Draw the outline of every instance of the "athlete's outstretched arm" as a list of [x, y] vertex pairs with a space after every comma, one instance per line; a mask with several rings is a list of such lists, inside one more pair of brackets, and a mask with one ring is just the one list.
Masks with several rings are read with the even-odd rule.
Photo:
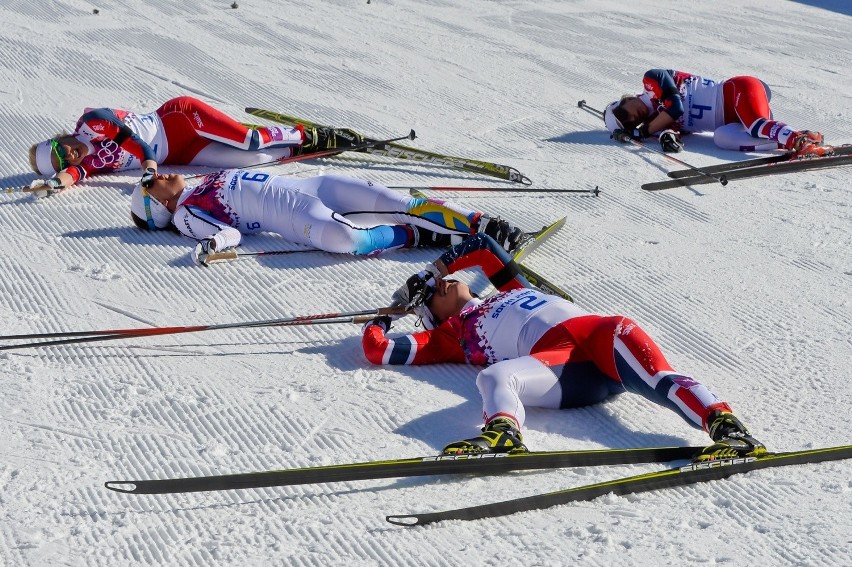
[[238, 246], [241, 241], [241, 233], [236, 229], [219, 221], [197, 207], [191, 206], [179, 206], [175, 212], [173, 222], [180, 232], [187, 237], [197, 240], [211, 239], [215, 241], [215, 248], [220, 251]]
[[500, 291], [533, 287], [530, 283], [521, 273], [516, 263], [505, 249], [489, 236], [483, 233], [477, 233], [463, 241], [444, 253], [435, 263], [444, 275], [468, 268], [479, 267], [488, 278], [491, 283]]

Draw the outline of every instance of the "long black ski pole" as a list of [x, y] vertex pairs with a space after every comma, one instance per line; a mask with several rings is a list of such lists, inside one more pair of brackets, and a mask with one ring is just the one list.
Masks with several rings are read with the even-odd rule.
[[[669, 154], [651, 147], [628, 136], [623, 138], [634, 145], [656, 153], [690, 170], [694, 171], [698, 175], [704, 176], [712, 179], [724, 186], [728, 184], [727, 177], [723, 174], [716, 176], [708, 173], [690, 164], [672, 156]], [[588, 105], [584, 99], [577, 102], [579, 107], [602, 119], [604, 115], [603, 111], [594, 108]]]
[[511, 187], [489, 187], [485, 186], [479, 187], [451, 186], [387, 186], [387, 188], [397, 190], [406, 189], [410, 192], [417, 191], [443, 191], [466, 192], [482, 192], [530, 194], [539, 193], [570, 193], [585, 194], [597, 197], [601, 191], [598, 186], [588, 189], [565, 189], [555, 188], [535, 189]]

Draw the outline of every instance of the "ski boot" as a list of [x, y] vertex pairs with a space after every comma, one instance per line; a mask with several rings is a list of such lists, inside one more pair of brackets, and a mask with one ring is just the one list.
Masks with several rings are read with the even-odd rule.
[[513, 419], [498, 417], [487, 423], [482, 430], [482, 434], [476, 437], [455, 442], [444, 447], [442, 453], [446, 455], [476, 454], [483, 453], [524, 453], [529, 451], [523, 443], [523, 439], [517, 424]]
[[797, 156], [819, 157], [827, 154], [830, 149], [823, 147], [824, 136], [820, 133], [806, 130], [801, 132], [795, 132], [791, 134], [786, 143], [785, 148], [793, 153]]
[[708, 431], [714, 443], [704, 448], [700, 454], [696, 457], [695, 461], [707, 461], [731, 458], [759, 456], [767, 453], [765, 446], [749, 434], [748, 430], [732, 413], [715, 410], [708, 419], [709, 427]]
[[419, 248], [423, 247], [428, 248], [446, 248], [452, 245], [452, 235], [439, 233], [414, 225], [407, 225], [411, 232], [411, 237], [409, 247], [413, 248], [415, 247]]
[[494, 239], [499, 244], [508, 252], [512, 254], [530, 238], [530, 237], [519, 228], [498, 217], [492, 217], [486, 214], [482, 214], [479, 220], [478, 232], [482, 232]]
[[301, 125], [295, 127], [302, 132], [305, 140], [300, 148], [300, 154], [309, 154], [329, 150], [340, 149], [342, 150], [364, 142], [363, 136], [349, 129], [339, 129], [328, 127], [323, 127], [307, 128]]

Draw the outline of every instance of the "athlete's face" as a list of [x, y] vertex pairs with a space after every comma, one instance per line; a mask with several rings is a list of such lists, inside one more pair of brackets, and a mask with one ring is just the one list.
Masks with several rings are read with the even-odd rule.
[[649, 111], [646, 105], [637, 97], [626, 97], [621, 101], [620, 105], [626, 113], [627, 117], [626, 124], [640, 124], [648, 116]]
[[51, 162], [55, 170], [59, 171], [71, 165], [79, 165], [88, 153], [88, 148], [85, 143], [81, 142], [73, 136], [62, 136], [54, 140], [56, 143], [51, 154]]
[[450, 317], [458, 314], [462, 306], [473, 297], [468, 286], [464, 283], [459, 281], [447, 280], [442, 279], [437, 282], [435, 291], [427, 305], [439, 324]]
[[186, 182], [184, 176], [177, 174], [157, 174], [154, 182], [151, 187], [146, 191], [154, 198], [169, 209], [170, 211], [174, 212], [177, 198], [186, 186]]

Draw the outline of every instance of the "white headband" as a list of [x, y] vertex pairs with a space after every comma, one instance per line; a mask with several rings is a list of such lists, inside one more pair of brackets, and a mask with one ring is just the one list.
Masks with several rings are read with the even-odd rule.
[[36, 165], [39, 173], [43, 175], [51, 175], [57, 172], [56, 171], [51, 160], [52, 151], [51, 140], [41, 142], [37, 145], [35, 151]]
[[623, 126], [619, 120], [614, 116], [613, 111], [620, 103], [620, 101], [614, 101], [605, 108], [604, 113], [604, 120], [606, 128], [611, 132], [617, 129], [623, 129]]

